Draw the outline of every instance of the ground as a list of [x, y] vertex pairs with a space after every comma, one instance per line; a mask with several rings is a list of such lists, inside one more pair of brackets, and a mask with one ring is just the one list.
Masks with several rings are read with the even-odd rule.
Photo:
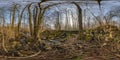
[[[5, 40], [6, 45], [7, 53], [3, 48], [2, 44], [1, 42], [1, 47], [0, 52], [1, 56], [0, 60], [33, 60], [119, 60], [120, 58], [120, 50], [119, 52], [120, 46], [120, 40], [119, 42], [120, 36], [120, 31], [118, 27], [116, 26], [108, 25], [104, 25], [106, 26], [99, 26], [91, 29], [87, 29], [83, 31], [83, 33], [82, 40], [78, 39], [79, 36], [78, 31], [47, 31], [47, 30], [42, 33], [41, 34], [41, 41], [33, 41], [34, 39], [26, 35], [24, 31], [24, 34], [18, 39], [20, 40], [16, 40], [13, 38], [14, 39]], [[28, 58], [31, 54], [32, 56]], [[40, 52], [37, 54], [35, 53]]]

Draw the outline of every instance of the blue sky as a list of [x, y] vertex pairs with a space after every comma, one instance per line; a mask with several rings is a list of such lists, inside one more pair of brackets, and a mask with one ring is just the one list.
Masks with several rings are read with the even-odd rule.
[[[119, 6], [120, 8], [120, 1], [103, 1], [101, 2], [102, 12], [103, 14], [110, 13], [108, 12], [114, 8]], [[94, 13], [95, 15], [99, 15], [100, 13], [99, 4], [98, 6], [97, 2], [90, 1], [92, 2], [86, 2], [88, 3], [88, 7], [90, 11]], [[82, 6], [81, 6], [83, 10], [86, 9], [86, 4], [84, 3], [83, 2]]]
[[[0, 7], [5, 7], [3, 8], [7, 7], [6, 8], [10, 6], [14, 3], [18, 3], [22, 4], [23, 3], [24, 4], [28, 2], [39, 2], [41, 0], [0, 0]], [[111, 10], [112, 7], [120, 6], [120, 1], [116, 1], [112, 0], [114, 1], [102, 1], [101, 3], [102, 9], [104, 14], [108, 12], [110, 10]], [[90, 1], [89, 0], [88, 5], [89, 9], [93, 12], [97, 14], [94, 15], [98, 15], [99, 13], [99, 7], [97, 3], [98, 2]], [[86, 1], [82, 1], [80, 2], [84, 2], [81, 6], [83, 10], [85, 7], [86, 9], [85, 3], [85, 2]]]
[[[12, 6], [13, 3], [17, 3], [22, 4], [22, 5], [27, 3], [30, 2], [38, 2], [41, 0], [0, 0], [0, 8], [8, 9], [8, 8]], [[120, 1], [116, 1], [112, 0], [114, 1], [103, 1], [101, 2], [102, 12], [103, 16], [104, 15], [108, 13], [109, 13], [109, 11], [118, 6], [120, 6]], [[88, 6], [87, 6], [89, 10], [93, 13], [94, 13], [95, 17], [96, 16], [100, 14], [99, 5], [98, 6], [97, 2], [93, 1], [88, 1], [87, 4], [88, 2]], [[84, 10], [86, 9], [86, 1], [80, 1], [80, 5], [83, 11]], [[92, 17], [94, 17], [89, 13], [88, 12], [87, 16]], [[6, 15], [7, 15], [7, 14], [6, 13]]]

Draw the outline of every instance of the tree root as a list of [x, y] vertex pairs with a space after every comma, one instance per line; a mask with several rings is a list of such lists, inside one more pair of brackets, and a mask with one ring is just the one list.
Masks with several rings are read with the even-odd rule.
[[7, 58], [11, 59], [18, 58], [29, 58], [34, 57], [40, 54], [41, 52], [42, 51], [38, 51], [37, 53], [27, 56], [19, 57], [14, 57], [8, 56], [4, 58]]
[[5, 46], [4, 34], [3, 33], [2, 39], [3, 37], [2, 42], [2, 46], [5, 52], [8, 52], [7, 48]]
[[118, 54], [116, 54], [114, 55], [120, 58], [120, 55]]

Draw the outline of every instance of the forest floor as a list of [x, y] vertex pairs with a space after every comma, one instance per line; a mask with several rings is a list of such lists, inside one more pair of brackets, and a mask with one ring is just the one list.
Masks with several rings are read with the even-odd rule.
[[[88, 29], [83, 31], [82, 39], [80, 41], [78, 38], [78, 32], [74, 31], [45, 31], [42, 33], [41, 34], [41, 40], [39, 42], [33, 41], [34, 39], [29, 36], [26, 37], [27, 34], [21, 35], [21, 37], [17, 39], [20, 39], [18, 40], [12, 38], [10, 39], [5, 38], [5, 47], [3, 47], [3, 39], [0, 41], [2, 42], [0, 48], [0, 60], [34, 60], [120, 60], [120, 31], [118, 27], [110, 25], [103, 25], [105, 26], [100, 26], [90, 29]], [[6, 37], [6, 35], [4, 36]]]

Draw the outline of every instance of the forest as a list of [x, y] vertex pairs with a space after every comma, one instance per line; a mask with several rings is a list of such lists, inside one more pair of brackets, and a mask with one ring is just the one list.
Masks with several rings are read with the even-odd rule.
[[62, 1], [52, 0], [10, 0], [12, 1], [6, 0], [0, 0], [0, 60], [22, 60], [20, 59], [27, 60], [77, 60], [120, 60], [120, 9], [120, 1], [108, 0], [109, 1], [99, 0], [72, 0], [70, 1], [66, 0]]

